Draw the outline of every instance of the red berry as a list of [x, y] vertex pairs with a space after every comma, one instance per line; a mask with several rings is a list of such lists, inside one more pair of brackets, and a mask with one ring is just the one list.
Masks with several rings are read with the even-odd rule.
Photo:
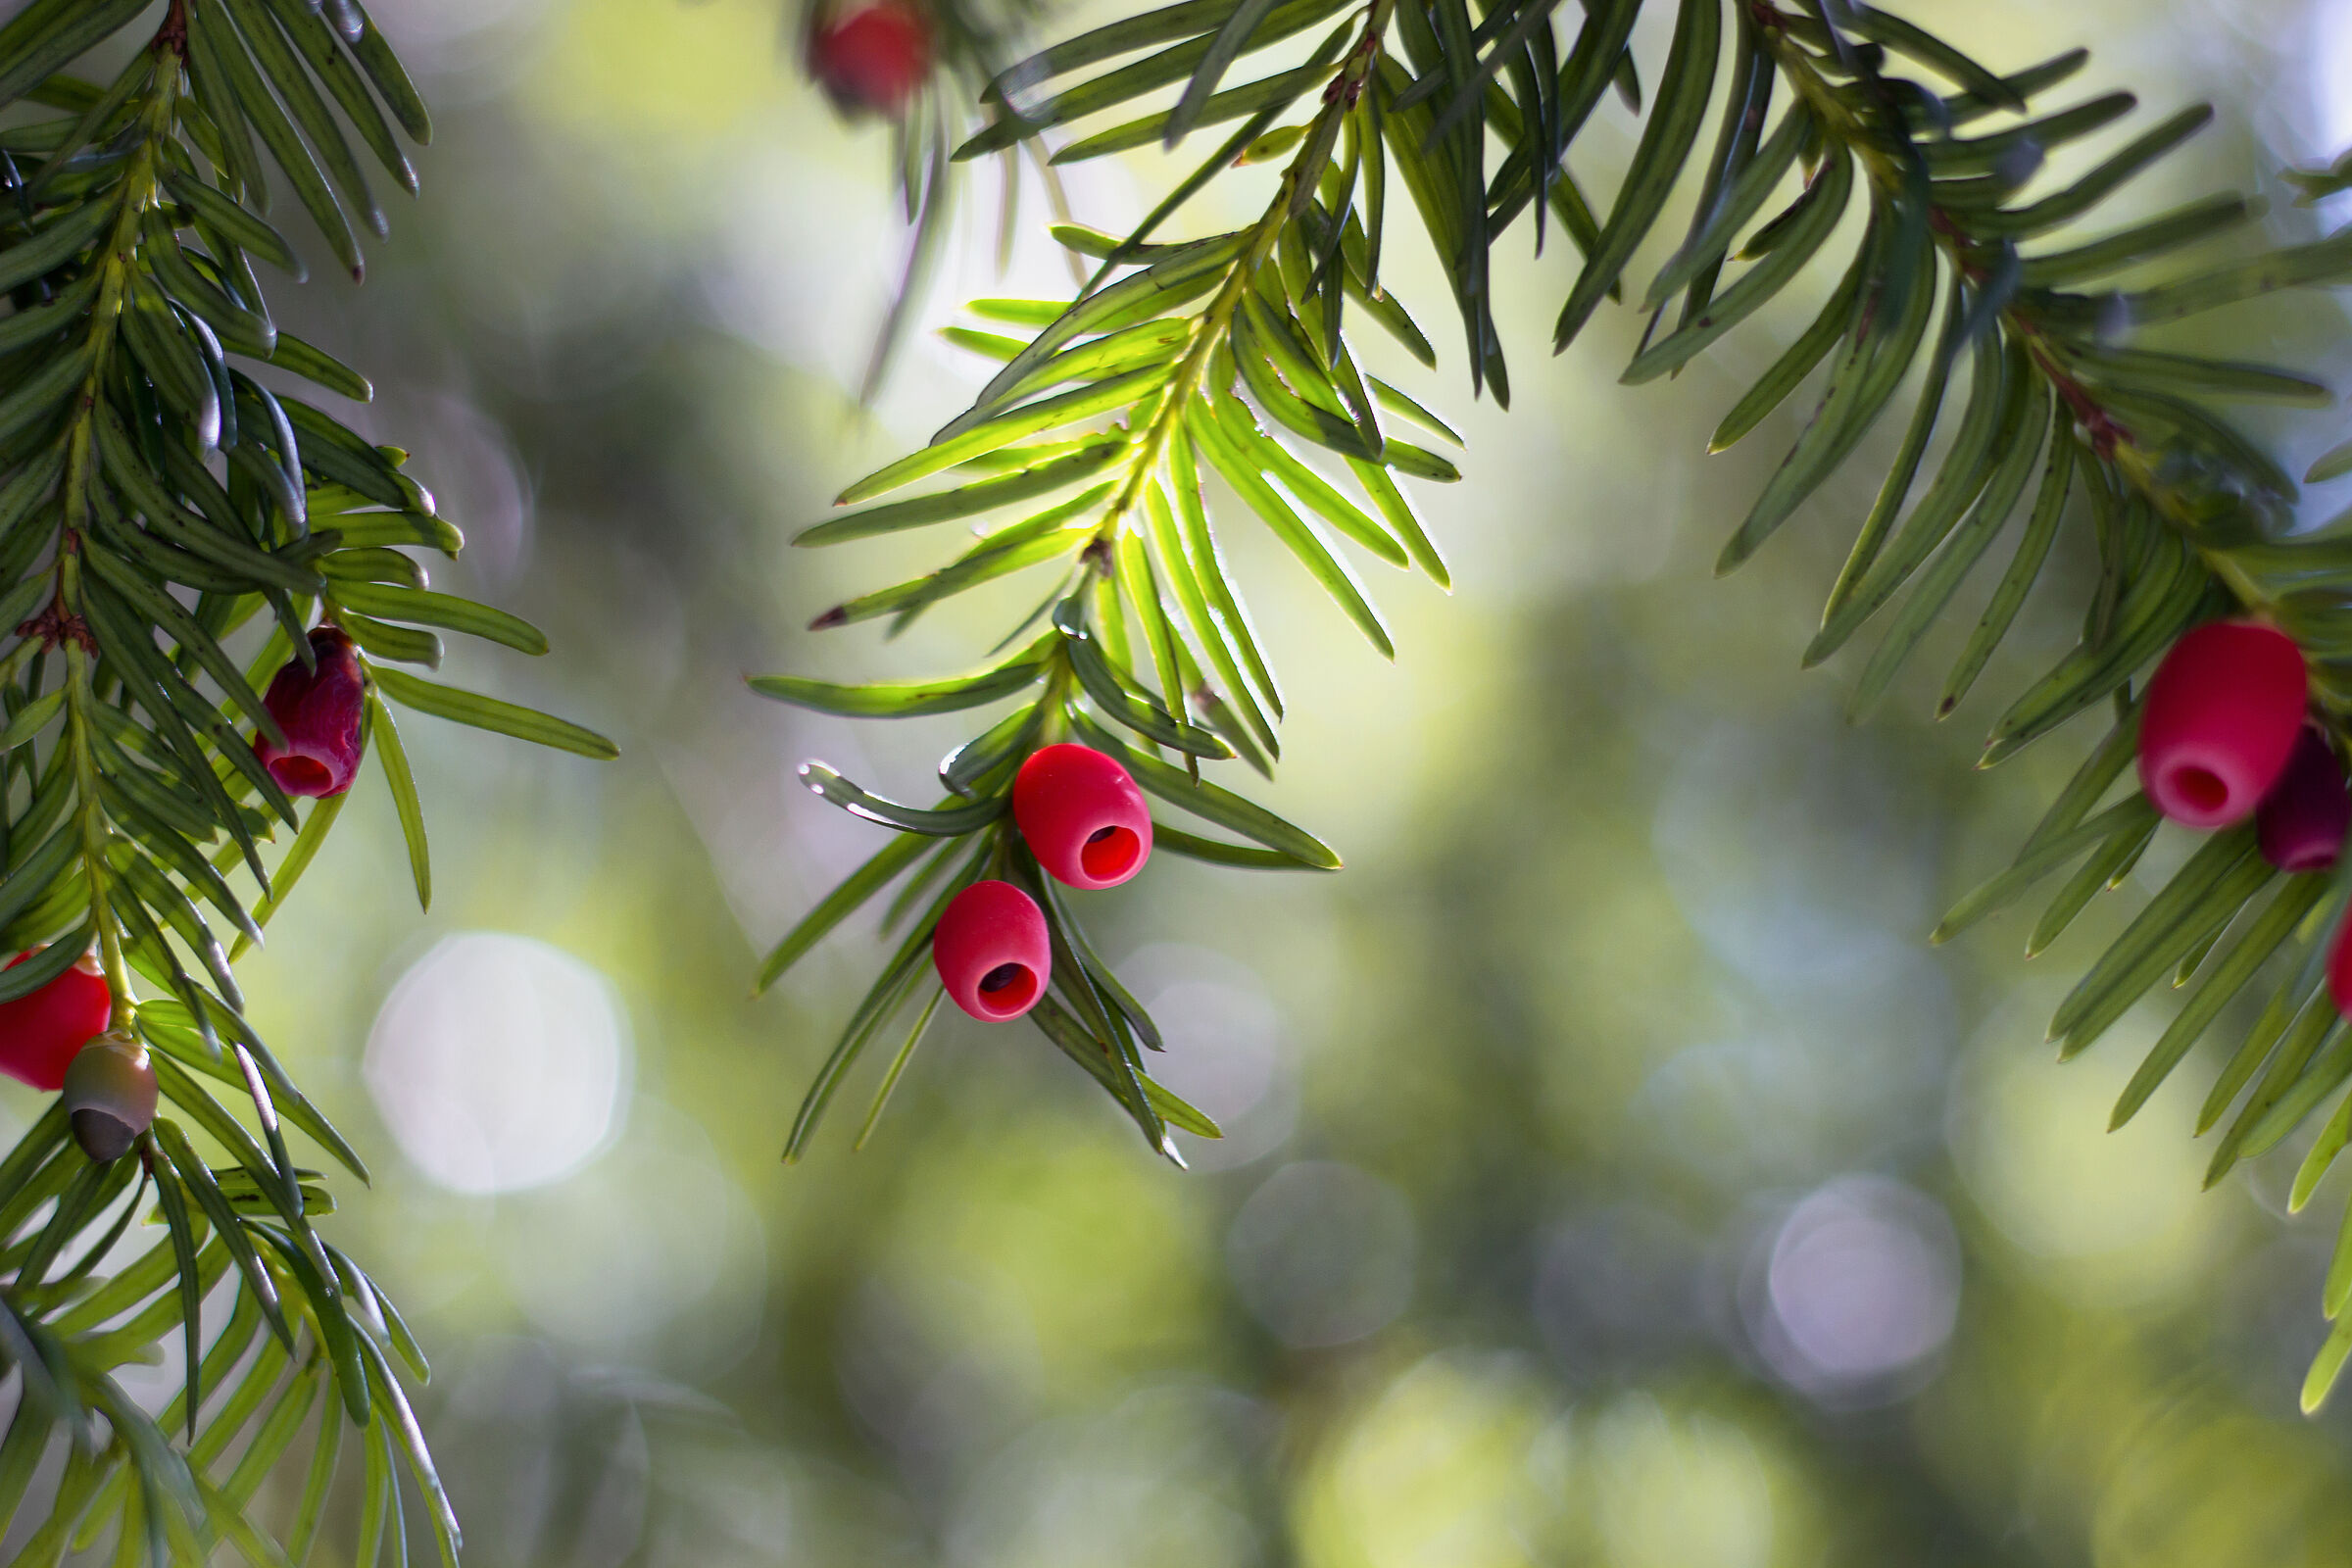
[[337, 627], [321, 626], [309, 633], [317, 668], [308, 670], [299, 660], [290, 660], [274, 676], [263, 702], [287, 738], [283, 749], [257, 735], [253, 748], [278, 785], [290, 796], [332, 797], [349, 790], [362, 759], [365, 677], [350, 639]]
[[1142, 793], [1125, 769], [1108, 756], [1078, 744], [1059, 744], [1042, 749], [1026, 760], [1015, 778], [1010, 798], [1017, 826], [1039, 865], [1060, 882], [1079, 889], [1108, 888], [1129, 880], [1141, 870], [1152, 848], [1152, 824]]
[[2339, 930], [2328, 957], [2327, 976], [2329, 992], [2339, 1015], [2352, 1020], [2352, 916], [2348, 916]]
[[103, 1163], [123, 1155], [153, 1121], [158, 1100], [156, 1079], [143, 1043], [126, 1034], [109, 1033], [89, 1042], [67, 1069], [62, 1096], [74, 1139], [92, 1160]]
[[[70, 1064], [86, 1042], [105, 1032], [111, 1019], [112, 996], [96, 959], [86, 956], [62, 974], [31, 993], [0, 1004], [0, 1070], [38, 1090], [54, 1092], [63, 1085]], [[26, 952], [5, 966], [13, 968], [34, 956]]]
[[2307, 724], [2301, 730], [2284, 770], [2262, 801], [2256, 815], [2259, 848], [2267, 860], [2278, 870], [2293, 873], [2324, 870], [2335, 864], [2352, 818], [2352, 795], [2347, 794], [2345, 774], [2336, 754], [2319, 726]]
[[2199, 626], [2180, 638], [2166, 656], [2148, 684], [2138, 746], [2139, 778], [2150, 801], [2164, 815], [2192, 827], [2213, 828], [2234, 823], [2250, 813], [2285, 768], [2304, 721], [2308, 681], [2301, 653], [2292, 640], [2270, 625], [2249, 621], [2221, 621]]
[[1026, 1013], [1044, 994], [1052, 966], [1051, 938], [1043, 912], [1026, 893], [1006, 881], [982, 880], [960, 891], [942, 913], [933, 937], [933, 960], [949, 995], [963, 1011], [983, 1021], [1006, 1021]]
[[898, 119], [933, 70], [933, 39], [930, 19], [920, 6], [902, 0], [878, 0], [871, 4], [837, 9], [814, 24], [808, 44], [808, 73], [845, 113], [872, 112]]

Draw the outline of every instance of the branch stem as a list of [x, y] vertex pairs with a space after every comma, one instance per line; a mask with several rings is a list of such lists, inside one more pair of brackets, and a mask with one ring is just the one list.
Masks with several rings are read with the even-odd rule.
[[99, 771], [92, 739], [93, 658], [81, 612], [80, 537], [90, 518], [96, 466], [95, 419], [118, 325], [134, 270], [141, 220], [157, 199], [161, 148], [175, 126], [182, 64], [183, 12], [176, 0], [149, 47], [156, 63], [138, 109], [143, 133], [132, 155], [103, 258], [88, 345], [88, 367], [65, 436], [67, 455], [55, 564], [57, 588], [50, 614], [38, 630], [21, 634], [12, 661], [36, 639], [61, 641], [67, 653], [65, 742], [74, 770], [74, 810], [89, 897], [89, 910], [119, 1023], [128, 1023], [136, 1006], [119, 931], [111, 915], [107, 855], [112, 835], [99, 791]]
[[1208, 306], [1194, 318], [1186, 350], [1168, 387], [1138, 440], [1122, 485], [1110, 504], [1089, 549], [1098, 571], [1109, 574], [1110, 552], [1152, 475], [1156, 472], [1184, 410], [1205, 378], [1216, 350], [1227, 341], [1235, 314], [1298, 205], [1300, 188], [1319, 173], [1337, 127], [1352, 110], [1381, 56], [1381, 45], [1396, 0], [1375, 0], [1367, 9], [1364, 29], [1325, 90], [1325, 104], [1307, 127], [1298, 154], [1287, 165], [1277, 189]]
[[[2271, 618], [2277, 614], [2277, 599], [2226, 550], [2207, 543], [2190, 525], [2188, 500], [2158, 475], [2157, 455], [2136, 441], [2129, 425], [2120, 419], [2042, 347], [2043, 328], [2014, 305], [2004, 306], [1997, 316], [2003, 329], [2026, 341], [2031, 364], [2075, 414], [2097, 455], [2147, 500], [2160, 517], [2178, 529], [2206, 568], [2249, 610]], [[1787, 16], [1765, 0], [1750, 0], [1763, 41], [1788, 82], [1816, 116], [1824, 136], [1841, 144], [1859, 163], [1871, 183], [1889, 198], [1904, 192], [1905, 172], [1791, 36]], [[1957, 271], [1974, 278], [1983, 274], [1982, 262], [1969, 254], [1965, 216], [1931, 205], [1928, 230]]]

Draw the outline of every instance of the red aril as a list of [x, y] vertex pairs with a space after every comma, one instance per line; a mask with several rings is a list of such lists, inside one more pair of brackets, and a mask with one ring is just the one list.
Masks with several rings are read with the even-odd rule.
[[1038, 864], [1058, 881], [1075, 888], [1091, 890], [1115, 886], [1137, 875], [1150, 856], [1152, 843], [1152, 818], [1139, 787], [1119, 763], [1104, 754], [1074, 743], [1044, 747], [1025, 760], [1013, 783], [1011, 801], [1014, 820]]
[[934, 49], [932, 22], [923, 7], [904, 0], [876, 0], [872, 4], [843, 6], [821, 15], [809, 33], [807, 55], [808, 74], [845, 113], [871, 113], [899, 119], [933, 70]]
[[2143, 789], [2160, 813], [2194, 828], [2229, 826], [2251, 813], [2286, 766], [2305, 717], [2307, 677], [2301, 652], [2281, 631], [2261, 622], [2235, 620], [2207, 623], [2183, 635], [2168, 653], [2148, 684], [2138, 742], [2138, 772]]
[[291, 660], [276, 672], [264, 698], [264, 705], [286, 738], [283, 747], [258, 735], [253, 748], [274, 781], [290, 796], [332, 797], [349, 790], [362, 760], [365, 676], [349, 636], [332, 625], [318, 627], [308, 635], [316, 667], [306, 667], [299, 659]]
[[[53, 1092], [62, 1087], [70, 1063], [87, 1041], [107, 1031], [112, 1013], [112, 995], [96, 958], [87, 955], [63, 973], [31, 993], [0, 1004], [0, 1070], [38, 1090]], [[5, 966], [12, 969], [34, 956], [26, 952]]]
[[1043, 912], [1029, 895], [1006, 881], [983, 880], [961, 890], [943, 911], [933, 936], [933, 961], [951, 999], [966, 1013], [984, 1021], [1007, 1021], [1028, 1011], [1044, 994], [1052, 969], [1052, 941]]
[[2352, 795], [2348, 795], [2343, 767], [2332, 746], [2318, 725], [2306, 724], [2299, 734], [2286, 766], [2260, 805], [2256, 816], [2258, 843], [2264, 858], [2278, 870], [2293, 873], [2324, 870], [2335, 864], [2352, 819]]

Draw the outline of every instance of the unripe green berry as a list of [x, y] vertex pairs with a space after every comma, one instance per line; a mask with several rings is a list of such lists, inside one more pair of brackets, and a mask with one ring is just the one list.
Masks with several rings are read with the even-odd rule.
[[123, 1155], [153, 1121], [158, 1100], [157, 1083], [144, 1044], [124, 1032], [113, 1031], [90, 1040], [67, 1068], [61, 1095], [75, 1141], [93, 1161], [104, 1163]]

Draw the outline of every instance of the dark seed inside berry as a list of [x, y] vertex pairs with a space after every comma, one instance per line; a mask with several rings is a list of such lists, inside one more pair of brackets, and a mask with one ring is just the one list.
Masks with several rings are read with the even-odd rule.
[[1004, 990], [1018, 982], [1025, 972], [1024, 967], [1018, 963], [1008, 962], [995, 967], [981, 980], [979, 990], [984, 994], [991, 994]]
[[122, 1120], [103, 1110], [83, 1107], [71, 1113], [70, 1122], [73, 1135], [90, 1159], [99, 1163], [106, 1163], [126, 1153], [137, 1137], [137, 1130]]
[[1102, 827], [1092, 833], [1086, 842], [1091, 845], [1104, 842], [1121, 830], [1115, 825]]

